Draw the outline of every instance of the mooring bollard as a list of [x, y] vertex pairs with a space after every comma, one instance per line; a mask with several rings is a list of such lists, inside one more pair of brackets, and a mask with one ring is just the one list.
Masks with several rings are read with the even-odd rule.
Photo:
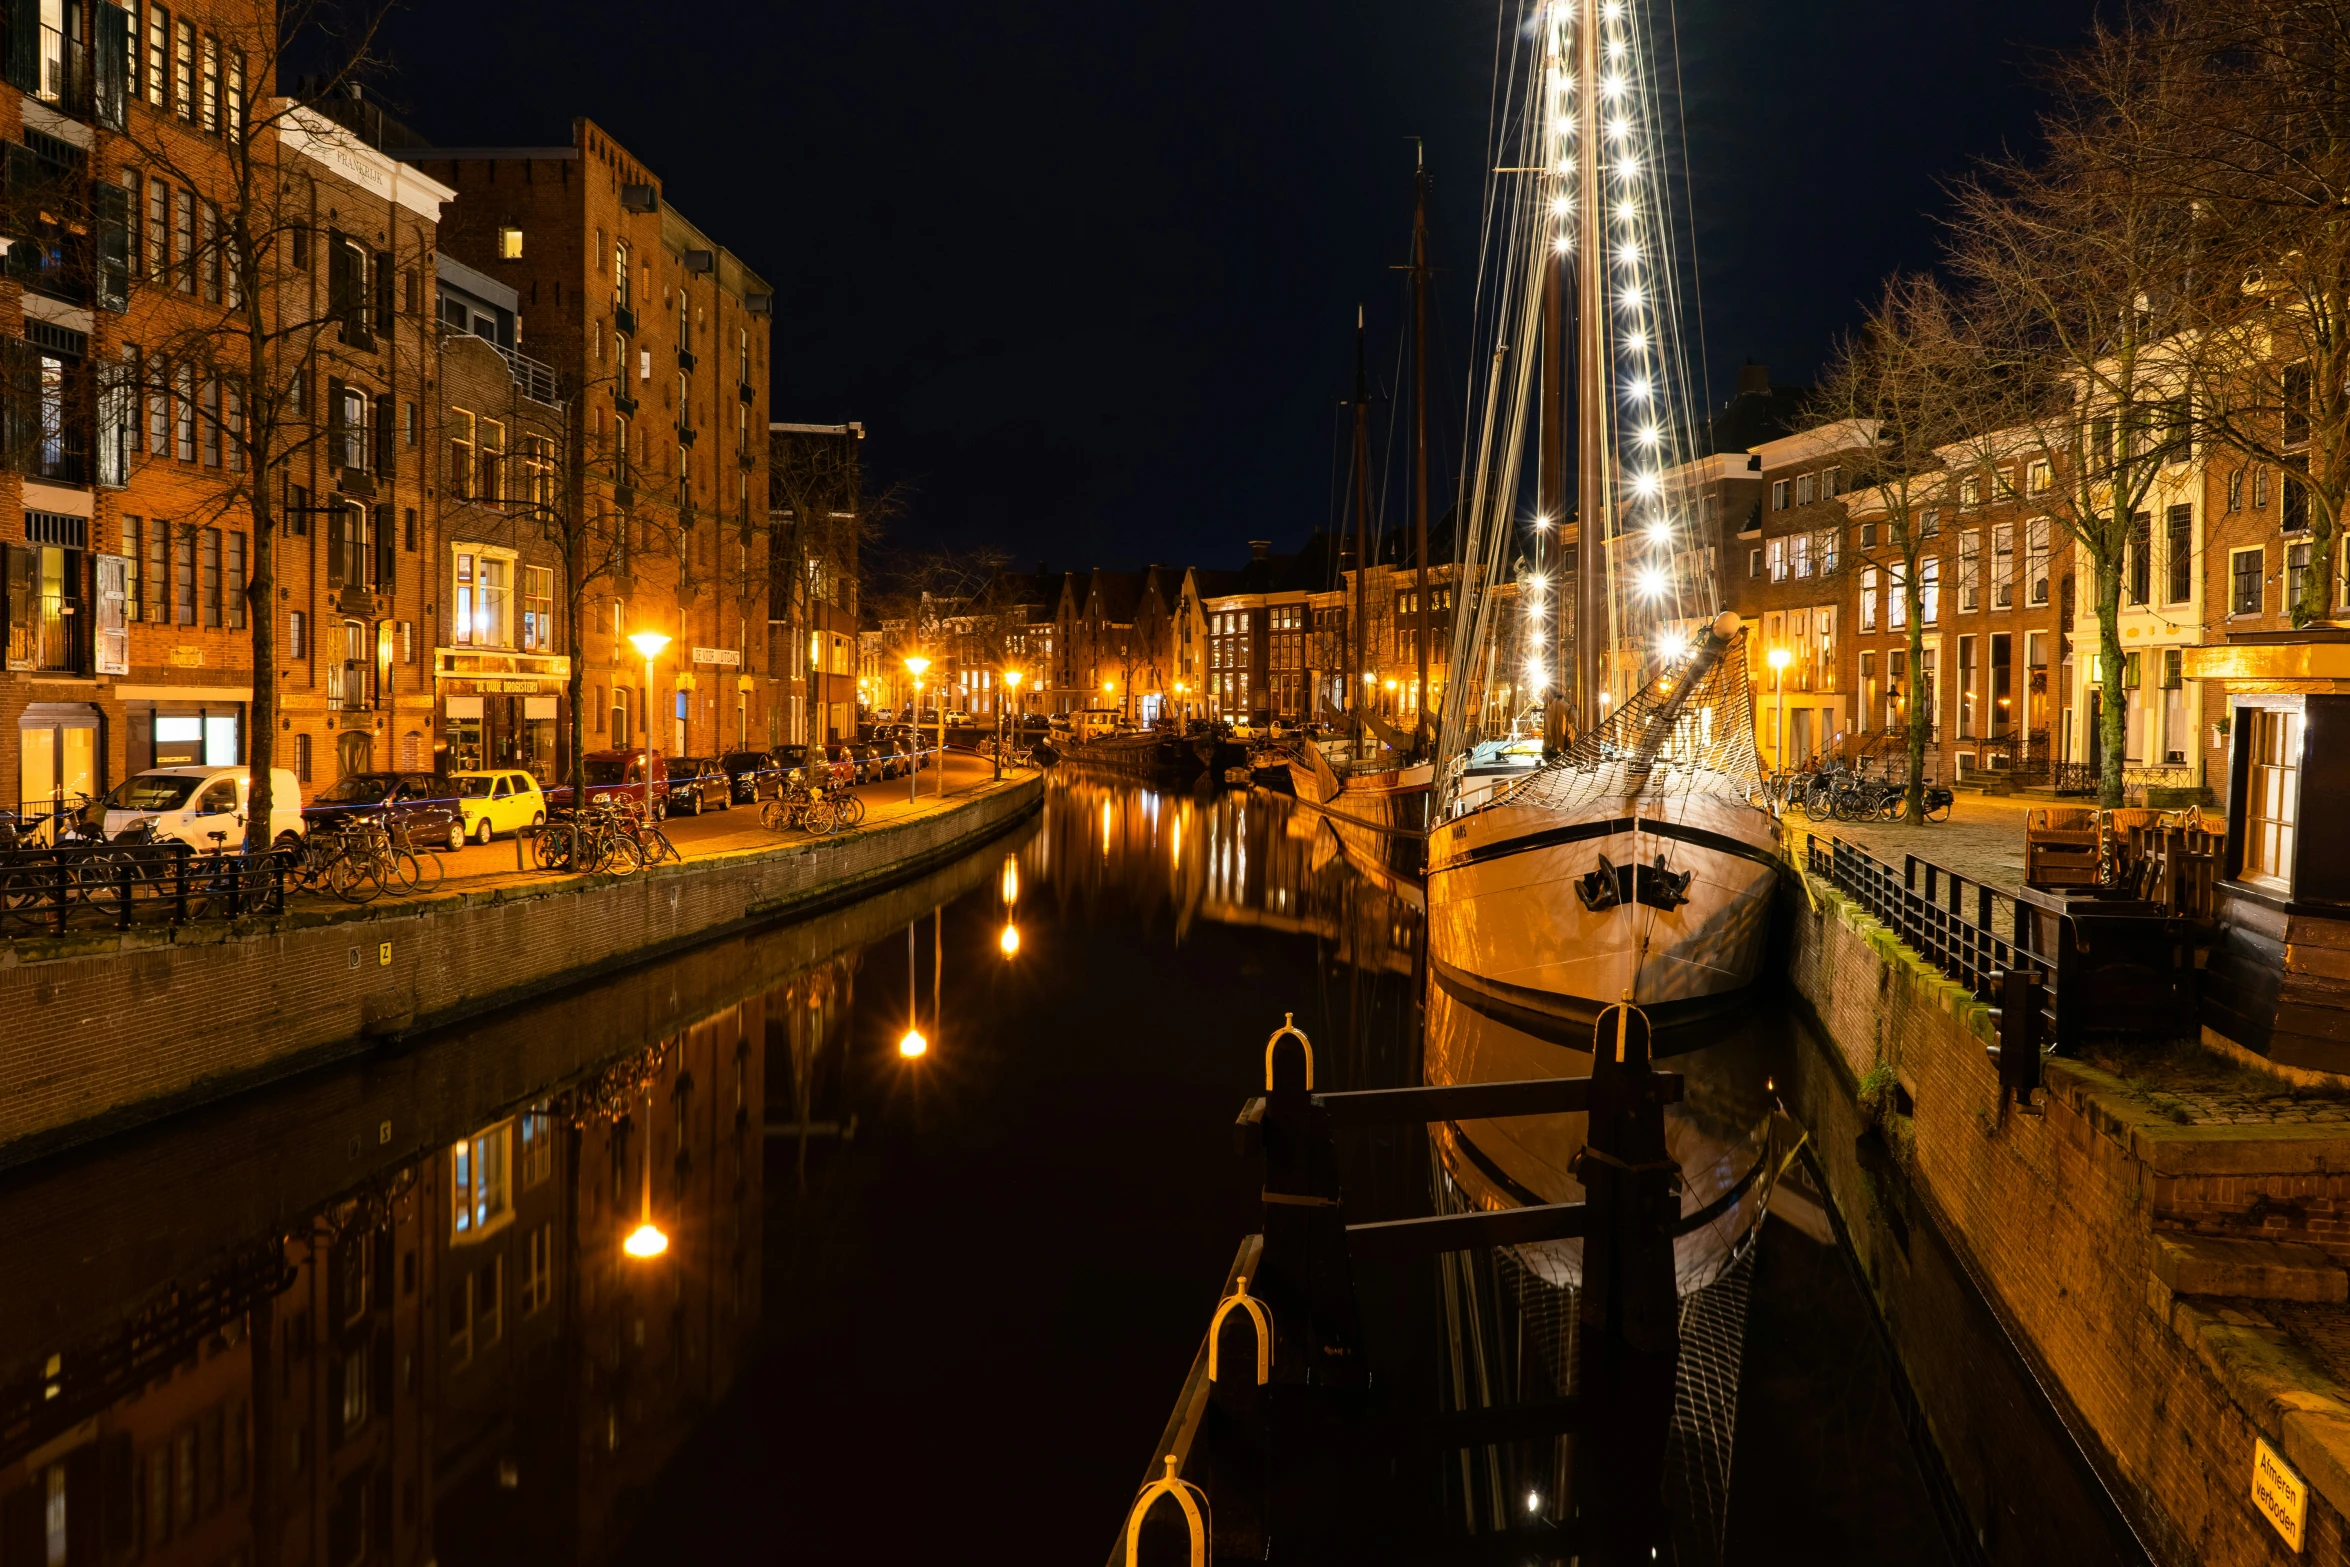
[[1225, 1320], [1235, 1309], [1243, 1310], [1253, 1323], [1256, 1337], [1256, 1383], [1261, 1386], [1268, 1383], [1273, 1356], [1273, 1330], [1270, 1316], [1263, 1303], [1247, 1292], [1247, 1275], [1237, 1276], [1235, 1292], [1221, 1302], [1211, 1321], [1208, 1352], [1208, 1380], [1215, 1383], [1219, 1375], [1219, 1340]]
[[1165, 1474], [1142, 1488], [1130, 1512], [1125, 1534], [1125, 1560], [1128, 1567], [1138, 1567], [1140, 1529], [1147, 1512], [1161, 1496], [1172, 1496], [1184, 1516], [1189, 1536], [1189, 1560], [1192, 1567], [1207, 1567], [1210, 1531], [1208, 1498], [1202, 1489], [1179, 1477], [1180, 1458], [1173, 1453], [1165, 1456]]
[[1265, 1086], [1268, 1093], [1275, 1091], [1275, 1061], [1277, 1046], [1283, 1037], [1295, 1037], [1303, 1054], [1304, 1074], [1303, 1090], [1308, 1093], [1312, 1092], [1314, 1084], [1314, 1065], [1312, 1049], [1307, 1035], [1294, 1025], [1294, 1014], [1285, 1012], [1285, 1023], [1269, 1037], [1265, 1053]]

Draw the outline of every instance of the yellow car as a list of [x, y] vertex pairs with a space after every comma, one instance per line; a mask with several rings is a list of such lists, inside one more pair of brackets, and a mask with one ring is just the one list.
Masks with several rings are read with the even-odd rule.
[[509, 834], [526, 827], [542, 825], [546, 818], [546, 801], [534, 776], [519, 769], [453, 773], [447, 779], [462, 815], [464, 831], [475, 843], [487, 845], [494, 834]]

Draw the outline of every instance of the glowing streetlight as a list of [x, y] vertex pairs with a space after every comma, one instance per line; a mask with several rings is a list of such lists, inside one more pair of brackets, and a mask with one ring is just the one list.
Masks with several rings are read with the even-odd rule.
[[[1003, 702], [997, 702], [997, 725], [995, 765], [995, 776], [1000, 781], [1002, 768], [1003, 740]], [[1015, 702], [1019, 687], [1023, 679], [1023, 672], [1015, 668], [1004, 670], [1001, 675], [1002, 684]]]
[[914, 1059], [923, 1056], [928, 1050], [928, 1041], [917, 1029], [909, 1028], [898, 1043], [898, 1052], [903, 1059]]
[[1787, 648], [1780, 647], [1771, 649], [1766, 659], [1774, 675], [1774, 687], [1776, 706], [1773, 740], [1774, 759], [1782, 770], [1785, 766], [1784, 749], [1784, 672], [1793, 657]]
[[1008, 922], [1003, 928], [999, 940], [999, 946], [1004, 958], [1010, 959], [1016, 956], [1020, 947], [1020, 935], [1016, 925]]
[[[919, 746], [919, 702], [922, 689], [921, 677], [931, 665], [926, 657], [911, 654], [902, 661], [913, 681], [914, 699], [911, 710], [914, 726], [915, 741], [913, 763], [908, 773], [909, 787], [909, 804], [915, 804], [918, 798]], [[909, 1054], [920, 1054], [919, 1048]], [[919, 1040], [918, 1034], [909, 1037]], [[905, 1053], [901, 1041], [901, 1053]]]
[[652, 704], [654, 696], [654, 666], [657, 655], [673, 640], [664, 633], [647, 630], [632, 634], [627, 638], [645, 661], [644, 734], [644, 799], [647, 818], [651, 819], [654, 804], [652, 755]]

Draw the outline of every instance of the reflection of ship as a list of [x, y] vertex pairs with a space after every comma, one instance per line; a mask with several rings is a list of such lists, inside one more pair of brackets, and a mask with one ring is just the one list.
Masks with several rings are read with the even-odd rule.
[[[1762, 1216], [1762, 1163], [1771, 1108], [1762, 1044], [1754, 1033], [1725, 1031], [1720, 1042], [1673, 1057], [1666, 1064], [1685, 1078], [1684, 1099], [1666, 1109], [1667, 1149], [1680, 1170], [1682, 1217], [1706, 1216], [1676, 1241], [1676, 1273], [1683, 1293], [1705, 1286], [1732, 1260]], [[1447, 1122], [1433, 1129], [1443, 1168], [1469, 1206], [1482, 1208], [1583, 1201], [1583, 1187], [1575, 1172], [1585, 1135], [1583, 1114]], [[1591, 1055], [1500, 1021], [1438, 981], [1427, 996], [1426, 1081], [1442, 1085], [1589, 1076]], [[1553, 1286], [1579, 1284], [1581, 1241], [1569, 1240], [1520, 1249], [1529, 1266]]]
[[1385, 887], [1418, 889], [1433, 768], [1429, 763], [1402, 763], [1338, 772], [1318, 745], [1303, 742], [1288, 766], [1293, 793], [1327, 820], [1352, 865]]

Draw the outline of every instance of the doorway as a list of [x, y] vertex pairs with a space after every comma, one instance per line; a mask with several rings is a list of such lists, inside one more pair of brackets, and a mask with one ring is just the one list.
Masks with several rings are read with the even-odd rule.
[[372, 770], [372, 736], [366, 731], [346, 731], [337, 738], [338, 777], [347, 777]]
[[98, 714], [86, 704], [32, 703], [20, 717], [19, 809], [24, 815], [48, 818], [77, 813], [101, 793], [98, 772]]

